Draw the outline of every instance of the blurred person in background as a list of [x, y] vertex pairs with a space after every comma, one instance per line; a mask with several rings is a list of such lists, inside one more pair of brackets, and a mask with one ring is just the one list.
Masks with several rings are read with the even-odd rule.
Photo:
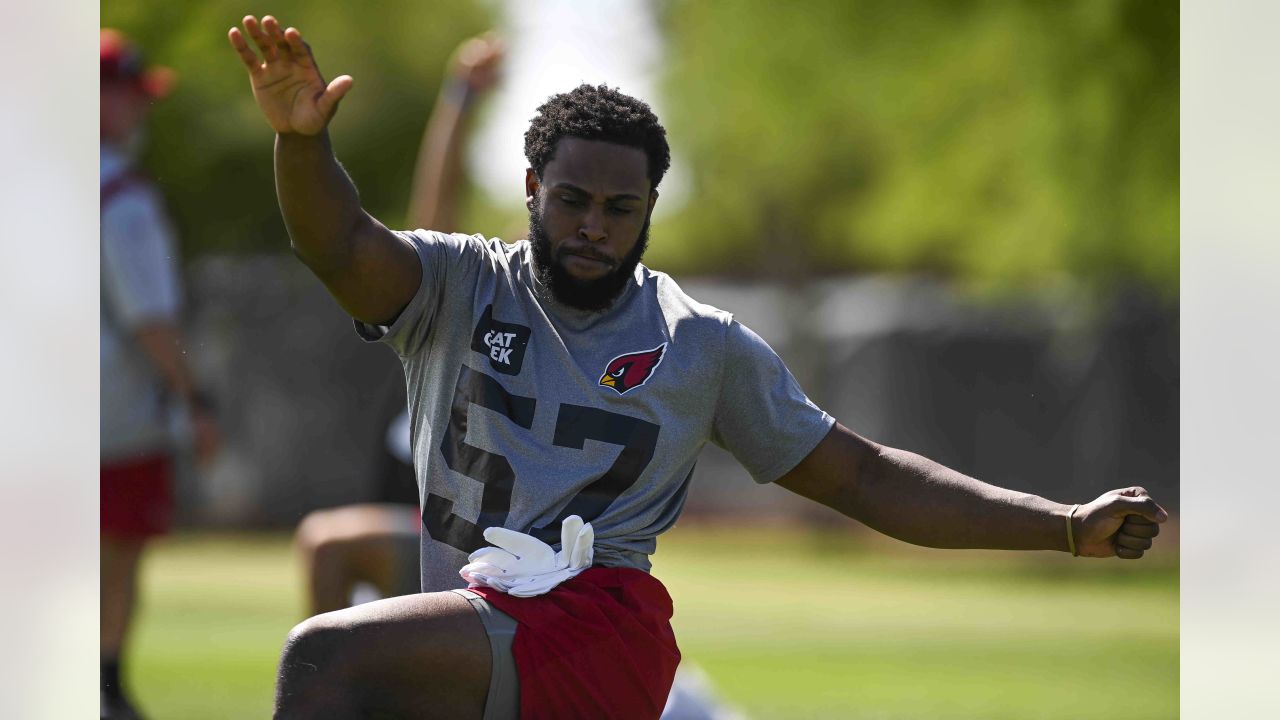
[[207, 461], [217, 448], [218, 432], [206, 396], [198, 390], [188, 363], [180, 325], [181, 289], [172, 229], [155, 185], [134, 166], [150, 105], [170, 92], [174, 76], [167, 68], [146, 66], [138, 48], [117, 30], [100, 30], [100, 207], [101, 213], [100, 388], [100, 595], [101, 717], [114, 719], [140, 718], [122, 687], [122, 661], [135, 609], [140, 561], [147, 541], [168, 531], [172, 516], [175, 442], [191, 437], [198, 460]]
[[547, 99], [525, 134], [530, 239], [513, 244], [428, 231], [394, 233], [363, 211], [355, 188], [333, 155], [326, 128], [354, 80], [343, 75], [326, 84], [298, 30], [249, 15], [228, 37], [249, 74], [255, 99], [276, 135], [276, 190], [295, 251], [353, 317], [362, 338], [385, 342], [400, 354], [407, 374], [416, 472], [422, 487], [422, 577], [425, 592], [318, 615], [296, 627], [286, 643], [277, 679], [277, 718], [374, 715], [461, 717], [659, 717], [680, 657], [670, 625], [671, 599], [648, 570], [657, 538], [680, 514], [696, 456], [708, 439], [728, 449], [760, 483], [772, 482], [905, 542], [931, 547], [1062, 551], [1090, 557], [1141, 558], [1168, 515], [1141, 487], [1112, 490], [1085, 504], [1068, 505], [982, 483], [913, 453], [880, 445], [850, 431], [809, 401], [778, 357], [760, 338], [725, 313], [687, 298], [669, 277], [640, 265], [659, 182], [670, 164], [665, 131], [645, 103], [606, 87], [583, 86]]
[[295, 544], [302, 562], [309, 616], [375, 600], [420, 592], [419, 539], [421, 521], [418, 512], [417, 485], [412, 466], [407, 411], [401, 411], [391, 420], [377, 467], [377, 500], [319, 509], [308, 513], [299, 524], [295, 534]]

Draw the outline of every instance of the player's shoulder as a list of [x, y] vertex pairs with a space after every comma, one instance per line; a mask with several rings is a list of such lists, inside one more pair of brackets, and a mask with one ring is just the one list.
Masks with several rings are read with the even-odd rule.
[[143, 175], [127, 170], [117, 176], [105, 179], [101, 184], [100, 210], [103, 220], [108, 222], [120, 219], [150, 219], [162, 216], [164, 211], [162, 198], [158, 190], [150, 180]]
[[523, 241], [510, 244], [498, 238], [487, 238], [480, 234], [446, 233], [432, 230], [418, 229], [396, 232], [403, 238], [409, 242], [420, 254], [429, 259], [434, 255], [464, 261], [471, 260], [495, 269], [509, 269], [519, 263], [518, 259]]
[[138, 212], [140, 207], [145, 210], [147, 205], [159, 203], [159, 194], [148, 176], [137, 168], [127, 155], [107, 145], [101, 145], [100, 150], [100, 194], [101, 210], [104, 215], [109, 213]]
[[399, 235], [416, 245], [430, 246], [435, 245], [447, 246], [478, 253], [500, 253], [506, 245], [497, 238], [489, 239], [480, 234], [448, 233], [434, 230], [422, 229], [396, 231]]
[[734, 322], [732, 313], [699, 301], [684, 291], [676, 281], [666, 273], [641, 266], [643, 283], [655, 297], [670, 325], [681, 325], [688, 329], [694, 329], [722, 336]]

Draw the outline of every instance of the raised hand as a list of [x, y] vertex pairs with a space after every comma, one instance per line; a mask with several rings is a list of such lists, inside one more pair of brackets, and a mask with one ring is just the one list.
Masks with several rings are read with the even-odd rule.
[[1092, 502], [1082, 506], [1076, 511], [1077, 531], [1076, 540], [1078, 553], [1083, 556], [1096, 557], [1120, 557], [1126, 559], [1141, 558], [1159, 532], [1159, 525], [1168, 519], [1168, 513], [1140, 486], [1106, 492]]
[[505, 54], [505, 42], [494, 33], [487, 33], [463, 42], [454, 53], [450, 63], [450, 70], [453, 75], [467, 84], [472, 91], [481, 92], [488, 90], [497, 82], [499, 69]]
[[297, 29], [291, 27], [283, 31], [275, 18], [269, 15], [263, 17], [261, 23], [251, 14], [243, 19], [244, 30], [262, 55], [260, 59], [238, 28], [232, 27], [228, 33], [229, 41], [248, 71], [255, 99], [272, 129], [281, 134], [317, 135], [323, 131], [334, 114], [337, 104], [353, 85], [353, 78], [343, 75], [326, 84], [308, 46]]

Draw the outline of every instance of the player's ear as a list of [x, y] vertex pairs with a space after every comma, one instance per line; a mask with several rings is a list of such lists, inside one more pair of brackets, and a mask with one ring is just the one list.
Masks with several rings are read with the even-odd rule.
[[659, 193], [655, 188], [649, 192], [648, 205], [647, 212], [651, 213], [659, 197]]
[[526, 206], [531, 210], [541, 184], [536, 172], [533, 168], [526, 168], [525, 184]]

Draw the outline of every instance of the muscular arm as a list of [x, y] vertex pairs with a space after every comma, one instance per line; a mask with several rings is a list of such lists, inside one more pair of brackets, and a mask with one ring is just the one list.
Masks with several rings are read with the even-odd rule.
[[421, 266], [413, 248], [366, 213], [361, 207], [356, 189], [334, 156], [326, 129], [340, 101], [353, 85], [353, 78], [343, 75], [326, 84], [311, 51], [295, 28], [282, 29], [275, 17], [246, 16], [242, 24], [261, 56], [253, 50], [238, 27], [228, 30], [228, 40], [249, 74], [254, 97], [267, 122], [276, 133], [275, 169], [277, 193], [294, 252], [325, 284], [345, 310], [358, 320], [375, 324], [389, 324], [411, 300], [421, 281]]
[[[993, 486], [964, 475], [914, 453], [880, 445], [836, 424], [810, 455], [777, 482], [782, 487], [826, 505], [885, 534], [912, 544], [938, 548], [974, 548], [1020, 550], [1067, 550], [1065, 520], [1071, 507], [1032, 495]], [[1073, 526], [1080, 555], [1138, 557], [1144, 548], [1130, 548], [1124, 543], [1149, 546], [1158, 529], [1153, 523], [1163, 522], [1168, 516], [1145, 492], [1136, 488], [1106, 494], [1076, 511]], [[1125, 538], [1132, 532], [1139, 539], [1131, 543]]]
[[373, 324], [389, 324], [413, 297], [421, 280], [421, 266], [413, 248], [362, 209], [356, 188], [334, 156], [326, 130], [316, 135], [277, 133], [275, 149], [275, 168], [277, 195], [294, 252], [324, 283], [342, 307], [356, 319]]

